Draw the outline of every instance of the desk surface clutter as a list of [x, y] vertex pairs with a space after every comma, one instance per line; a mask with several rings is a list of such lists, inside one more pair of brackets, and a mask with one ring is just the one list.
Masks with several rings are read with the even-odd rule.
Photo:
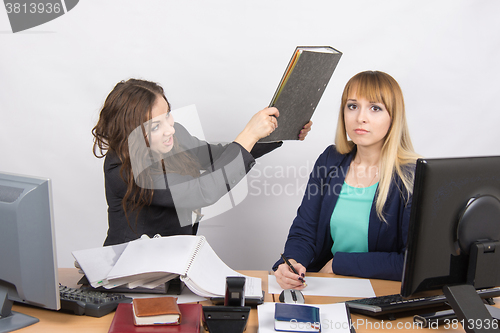
[[[19, 304], [15, 304], [12, 310], [40, 318], [40, 322], [15, 332], [22, 333], [57, 333], [61, 332], [84, 333], [108, 333], [116, 314], [125, 311], [120, 310], [99, 318], [71, 314], [37, 308]], [[414, 327], [413, 322], [413, 315], [407, 315], [391, 321], [384, 319], [378, 319], [356, 314], [351, 314], [352, 322], [357, 333], [368, 332], [381, 332], [393, 330], [398, 330], [406, 332], [424, 332], [422, 328]], [[270, 331], [266, 329], [259, 329], [259, 322], [267, 320], [261, 309], [252, 308], [247, 324], [245, 333], [257, 333], [274, 332], [274, 311], [272, 311]], [[268, 271], [239, 271], [241, 274], [262, 278], [262, 287], [265, 292], [263, 307], [274, 307], [273, 303], [278, 302], [278, 294], [267, 294]], [[374, 279], [370, 281], [377, 296], [399, 293], [401, 284], [399, 282]], [[353, 297], [330, 297], [305, 295], [305, 300], [307, 304], [321, 307], [351, 299]], [[81, 277], [77, 270], [72, 268], [60, 268], [59, 273], [60, 283], [71, 287], [77, 287], [77, 282]], [[434, 332], [445, 332], [449, 333], [458, 332], [465, 332], [459, 324], [446, 326], [442, 325], [430, 331]], [[129, 319], [133, 321], [131, 304], [124, 304], [119, 306], [130, 312]], [[312, 273], [309, 276], [327, 277], [331, 275]], [[209, 300], [201, 302], [196, 305], [212, 305]], [[495, 307], [499, 307], [500, 299], [497, 298]], [[205, 331], [200, 325], [200, 333]], [[333, 276], [338, 279], [343, 276]]]
[[[110, 246], [74, 251], [73, 255], [84, 272], [90, 284], [94, 287], [112, 288], [118, 286], [126, 286], [130, 288], [141, 287], [154, 288], [179, 276], [186, 286], [196, 294], [205, 297], [212, 297], [225, 296], [225, 277], [241, 275], [227, 266], [218, 256], [203, 236], [179, 235], [179, 236], [139, 239], [127, 243]], [[248, 277], [245, 286], [245, 295], [251, 297], [261, 297], [262, 287], [259, 279]], [[176, 253], [176, 256], [165, 256], [164, 253]]]

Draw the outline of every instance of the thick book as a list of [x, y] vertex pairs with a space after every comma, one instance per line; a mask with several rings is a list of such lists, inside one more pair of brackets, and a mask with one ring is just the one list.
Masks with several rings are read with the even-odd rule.
[[[334, 303], [332, 304], [308, 304], [309, 306], [313, 306], [319, 308], [319, 314], [321, 321], [321, 333], [355, 333], [355, 331], [348, 308], [345, 303]], [[258, 333], [276, 333], [275, 326], [275, 311], [276, 303], [265, 302], [262, 304], [257, 306], [258, 316]], [[308, 323], [300, 324], [297, 322], [291, 329], [300, 329], [304, 330]], [[301, 306], [301, 304], [288, 304], [292, 306]]]
[[[77, 251], [72, 253], [93, 287], [103, 287], [109, 289], [119, 286], [125, 286], [132, 288], [139, 286], [153, 288], [160, 284], [179, 276], [182, 282], [194, 293], [203, 297], [224, 297], [225, 291], [226, 277], [231, 276], [245, 276], [228, 267], [217, 255], [203, 236], [184, 235], [172, 236], [147, 239], [139, 239], [123, 244]], [[245, 297], [252, 298], [262, 298], [262, 282], [260, 278], [246, 276]]]
[[260, 140], [260, 142], [269, 142], [285, 140], [298, 140], [299, 133], [303, 126], [309, 122], [325, 90], [342, 55], [341, 52], [329, 46], [299, 46], [296, 49], [288, 65], [269, 106], [275, 107], [279, 110], [278, 125], [277, 129], [267, 137]]
[[120, 303], [117, 308], [109, 329], [108, 333], [161, 333], [159, 332], [168, 333], [196, 333], [200, 332], [200, 328], [202, 309], [201, 304], [180, 304], [178, 305], [182, 315], [182, 321], [180, 325], [168, 325], [138, 326], [134, 325], [132, 304], [128, 303]]
[[181, 323], [182, 317], [180, 310], [177, 303], [177, 298], [173, 297], [150, 297], [146, 298], [137, 298], [133, 299], [133, 312], [135, 325], [178, 325]]
[[318, 307], [299, 304], [275, 303], [275, 331], [296, 332], [320, 332], [320, 310]]

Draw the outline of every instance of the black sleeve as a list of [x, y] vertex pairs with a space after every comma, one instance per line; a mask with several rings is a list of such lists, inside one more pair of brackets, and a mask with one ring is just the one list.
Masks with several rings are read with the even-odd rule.
[[260, 143], [256, 143], [251, 151], [252, 156], [256, 159], [276, 149], [277, 148], [282, 146], [283, 142], [279, 141], [280, 142]]

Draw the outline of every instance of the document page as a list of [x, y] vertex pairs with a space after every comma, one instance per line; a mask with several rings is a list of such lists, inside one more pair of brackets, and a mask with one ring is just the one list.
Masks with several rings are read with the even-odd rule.
[[72, 252], [73, 256], [85, 274], [90, 284], [95, 288], [102, 286], [106, 286], [108, 284], [107, 279], [109, 273], [124, 251], [128, 244], [126, 243], [117, 245], [76, 251]]
[[[196, 259], [191, 265], [186, 277], [181, 277], [188, 287], [200, 296], [211, 297], [219, 297], [225, 295], [226, 276], [244, 276], [227, 266], [217, 255], [207, 242], [204, 243], [197, 254]], [[262, 297], [262, 284], [260, 278], [246, 277], [245, 288], [245, 297]]]
[[[312, 277], [306, 276], [307, 287], [300, 291], [305, 295], [318, 296], [347, 297], [361, 298], [376, 297], [375, 293], [369, 279], [334, 278], [324, 277]], [[278, 284], [274, 275], [269, 275], [268, 280], [268, 293], [279, 294], [284, 290]]]
[[172, 236], [148, 239], [140, 239], [136, 241], [130, 242], [108, 275], [108, 280], [109, 284], [120, 285], [129, 280], [130, 282], [145, 278], [147, 273], [156, 273], [154, 278], [159, 278], [160, 273], [172, 273], [182, 275], [186, 273], [188, 265], [191, 261], [198, 243], [200, 242], [201, 236]]

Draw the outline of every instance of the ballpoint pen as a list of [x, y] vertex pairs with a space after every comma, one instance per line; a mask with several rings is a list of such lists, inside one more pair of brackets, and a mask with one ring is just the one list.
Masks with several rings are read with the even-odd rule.
[[[298, 275], [299, 275], [295, 268], [293, 266], [283, 254], [281, 254], [281, 257], [286, 264], [290, 267], [293, 272], [294, 273]], [[304, 286], [308, 286], [303, 278], [304, 277], [299, 276], [299, 280], [301, 281]]]

